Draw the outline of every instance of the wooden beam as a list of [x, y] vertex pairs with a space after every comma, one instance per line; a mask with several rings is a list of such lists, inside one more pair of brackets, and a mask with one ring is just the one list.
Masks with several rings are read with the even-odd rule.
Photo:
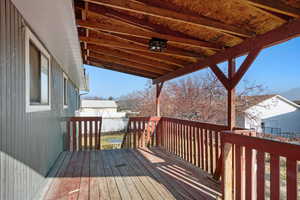
[[226, 89], [229, 89], [230, 87], [228, 78], [224, 75], [224, 74], [219, 68], [217, 65], [211, 65], [210, 68], [216, 76], [218, 79], [223, 85]]
[[159, 62], [155, 60], [143, 57], [129, 53], [126, 52], [118, 49], [109, 48], [104, 46], [102, 47], [95, 45], [89, 45], [88, 44], [87, 49], [92, 52], [99, 53], [116, 57], [124, 59], [129, 61], [133, 61], [140, 64], [145, 65], [155, 66], [158, 68], [163, 69], [169, 71], [173, 71], [179, 67], [175, 65], [171, 65]]
[[[101, 45], [105, 46], [121, 48], [126, 49], [136, 50], [138, 51], [149, 52], [149, 50], [147, 46], [142, 46], [140, 43], [136, 42], [135, 44], [127, 42], [124, 41], [124, 42], [119, 41], [102, 39], [103, 38], [84, 37], [80, 36], [80, 41], [90, 43], [90, 44]], [[189, 52], [183, 51], [166, 49], [165, 51], [161, 52], [155, 52], [158, 54], [162, 54], [176, 56], [187, 58], [191, 58], [195, 59], [195, 57], [196, 55]]]
[[260, 8], [264, 9], [268, 11], [272, 11], [272, 12], [281, 14], [286, 15], [292, 17], [299, 18], [300, 16], [300, 9], [289, 6], [281, 1], [277, 0], [243, 0], [245, 1], [249, 4], [254, 6]]
[[[235, 87], [231, 87], [233, 88], [228, 89], [228, 94], [227, 109], [228, 107], [227, 116], [228, 124], [227, 124], [230, 130], [233, 130], [234, 126], [235, 128], [236, 118], [236, 100], [235, 91]], [[234, 59], [230, 59], [228, 62], [228, 77], [231, 83], [236, 73], [236, 64]]]
[[233, 185], [234, 187], [233, 180], [233, 161], [232, 163], [233, 155], [233, 145], [229, 143], [224, 143], [222, 150], [222, 155], [225, 155], [222, 157], [223, 161], [223, 172], [222, 183], [223, 199], [226, 200], [230, 200], [234, 199], [233, 196]]
[[[159, 62], [175, 66], [178, 68], [181, 67], [186, 66], [188, 63], [178, 59], [176, 60], [169, 56], [164, 55], [155, 53], [156, 52], [150, 52], [137, 51], [130, 49], [117, 49], [119, 50], [130, 54], [148, 59], [152, 59]], [[98, 44], [96, 45], [90, 44], [89, 43], [88, 48], [92, 45], [95, 50], [103, 48], [111, 48], [115, 49], [115, 48], [102, 45]]]
[[150, 51], [146, 52], [138, 51], [130, 49], [122, 49], [122, 51], [123, 51], [140, 56], [144, 56], [143, 57], [152, 59], [157, 60], [157, 61], [162, 62], [180, 67], [188, 65], [188, 62], [179, 59], [175, 59], [169, 56], [161, 54], [158, 54], [154, 52]]
[[[81, 12], [82, 16], [82, 20], [86, 20], [87, 18], [87, 14], [88, 16], [87, 12], [88, 8], [88, 5], [89, 7], [88, 2], [84, 2], [84, 8]], [[87, 28], [85, 31], [85, 36], [88, 37], [89, 35], [89, 31]], [[84, 56], [83, 58], [86, 62], [87, 58], [87, 57], [89, 53], [88, 51]], [[87, 45], [86, 41], [84, 44], [84, 47], [88, 46]]]
[[159, 117], [161, 116], [160, 111], [160, 103], [161, 93], [163, 86], [164, 83], [163, 82], [161, 83], [156, 84], [156, 116]]
[[[167, 71], [160, 69], [154, 68], [156, 67], [146, 65], [142, 65], [138, 63], [132, 61], [128, 61], [123, 59], [110, 56], [105, 55], [103, 54], [92, 52], [90, 52], [90, 57], [89, 55], [90, 60], [96, 62], [97, 60], [98, 59], [105, 61], [122, 65], [129, 66], [133, 68], [134, 68], [147, 71], [150, 72], [160, 74], [160, 75], [166, 73]], [[94, 60], [95, 58], [96, 60]]]
[[152, 79], [153, 78], [158, 76], [153, 74], [152, 74], [148, 72], [141, 71], [134, 69], [131, 68], [127, 66], [121, 65], [116, 64], [103, 61], [98, 60], [97, 62], [92, 61], [88, 60], [86, 64], [88, 64], [97, 67], [101, 68], [115, 71], [129, 74], [137, 76], [142, 76], [140, 77], [148, 78]]
[[256, 49], [252, 51], [251, 51], [241, 66], [240, 66], [239, 70], [235, 74], [230, 83], [231, 86], [229, 87], [234, 88], [235, 88], [242, 78], [247, 71], [258, 55], [261, 50], [262, 49]]
[[168, 74], [153, 80], [153, 84], [166, 81], [183, 75], [188, 74], [207, 67], [212, 65], [220, 63], [232, 58], [236, 58], [243, 55], [247, 54], [252, 51], [256, 49], [260, 49], [272, 46], [281, 43], [299, 36], [300, 34], [300, 19], [297, 19], [281, 26], [264, 34], [251, 38], [246, 39], [245, 41], [238, 45], [229, 48], [223, 51], [217, 53], [209, 57], [198, 62], [177, 70]]
[[106, 9], [100, 9], [101, 12], [96, 12], [89, 10], [89, 14], [97, 16], [112, 18], [125, 25], [129, 28], [118, 26], [110, 26], [103, 24], [97, 24], [96, 22], [90, 23], [92, 22], [85, 22], [81, 20], [77, 20], [77, 24], [83, 27], [96, 28], [99, 30], [115, 33], [123, 34], [128, 35], [133, 35], [138, 37], [149, 38], [155, 37], [168, 40], [169, 42], [174, 43], [183, 44], [189, 46], [195, 47], [208, 48], [214, 50], [220, 50], [224, 46], [213, 43], [193, 38], [179, 32], [174, 31], [170, 30], [166, 27], [161, 26], [159, 25], [153, 24], [145, 20], [136, 18], [116, 11], [111, 9], [107, 12]]
[[117, 0], [85, 0], [85, 1], [96, 4], [101, 5], [108, 7], [117, 9], [124, 10], [145, 15], [157, 17], [174, 21], [179, 22], [187, 23], [196, 26], [227, 34], [231, 34], [233, 35], [245, 37], [249, 37], [254, 34], [249, 32], [233, 26], [227, 25], [221, 22], [197, 15], [198, 16], [190, 14], [189, 15], [162, 8], [152, 6], [139, 2], [135, 1]]

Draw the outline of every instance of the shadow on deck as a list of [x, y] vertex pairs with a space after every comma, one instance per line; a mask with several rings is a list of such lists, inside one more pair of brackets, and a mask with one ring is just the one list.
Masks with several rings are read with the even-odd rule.
[[199, 200], [203, 199], [218, 199], [221, 195], [221, 185], [211, 180], [208, 174], [175, 156], [170, 154], [159, 148], [145, 148], [141, 149], [125, 149], [97, 151], [63, 152], [49, 174], [47, 186], [41, 195], [41, 199], [144, 199], [195, 199]]

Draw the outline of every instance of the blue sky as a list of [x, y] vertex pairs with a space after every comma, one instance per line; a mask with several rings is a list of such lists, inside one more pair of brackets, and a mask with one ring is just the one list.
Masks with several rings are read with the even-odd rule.
[[[300, 37], [286, 42], [263, 50], [253, 64], [246, 74], [243, 79], [251, 82], [252, 83], [261, 84], [265, 86], [269, 93], [286, 91], [287, 90], [300, 87]], [[116, 97], [127, 94], [131, 92], [145, 88], [148, 83], [149, 85], [149, 79], [139, 77], [117, 72], [94, 67], [89, 66], [85, 66], [90, 77], [90, 91], [88, 96], [94, 96], [107, 97], [111, 96]], [[239, 65], [244, 58], [237, 59], [237, 65]], [[198, 73], [205, 73], [205, 70], [193, 73], [192, 75]], [[220, 68], [224, 68], [224, 65], [220, 64]], [[184, 76], [180, 78], [187, 77]]]

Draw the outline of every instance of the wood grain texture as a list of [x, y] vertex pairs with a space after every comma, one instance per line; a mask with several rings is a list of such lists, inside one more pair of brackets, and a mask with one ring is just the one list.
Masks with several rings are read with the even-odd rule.
[[137, 150], [128, 150], [122, 149], [114, 150], [71, 152], [62, 154], [63, 158], [59, 159], [57, 166], [51, 174], [48, 192], [41, 199], [68, 199], [75, 198], [88, 200], [89, 199], [126, 199], [139, 200], [143, 199], [147, 200], [182, 199], [197, 199], [201, 200], [212, 199], [217, 199], [220, 195], [220, 185], [215, 183], [207, 178], [207, 174], [177, 158], [177, 157], [157, 148], [141, 148]]

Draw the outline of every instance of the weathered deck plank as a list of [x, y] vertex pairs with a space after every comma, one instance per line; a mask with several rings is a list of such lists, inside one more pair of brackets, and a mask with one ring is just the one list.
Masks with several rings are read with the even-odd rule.
[[213, 183], [207, 179], [207, 175], [202, 171], [192, 167], [191, 165], [161, 150], [154, 148], [150, 149], [131, 150], [122, 149], [118, 150], [110, 150], [67, 153], [63, 153], [64, 158], [58, 160], [60, 163], [56, 165], [55, 170], [49, 178], [52, 182], [49, 186], [48, 191], [43, 198], [48, 200], [53, 199], [106, 199], [104, 200], [118, 199], [147, 200], [166, 199], [170, 200], [175, 199], [216, 199], [220, 191], [220, 185]]

